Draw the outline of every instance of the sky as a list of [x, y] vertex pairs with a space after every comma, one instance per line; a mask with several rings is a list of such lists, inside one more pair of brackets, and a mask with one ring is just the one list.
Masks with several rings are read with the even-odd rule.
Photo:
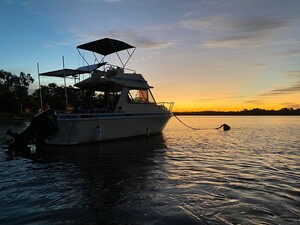
[[[62, 56], [64, 56], [65, 68], [76, 68], [84, 64], [75, 46], [91, 41], [107, 37], [121, 40], [137, 47], [127, 66], [142, 74], [151, 86], [154, 86], [153, 93], [157, 102], [166, 101], [175, 101], [174, 111], [198, 111], [213, 110], [227, 111], [257, 108], [271, 109], [292, 108], [300, 108], [300, 0], [295, 0], [42, 0], [0, 0], [0, 69], [18, 74], [22, 71], [31, 74], [35, 81], [30, 88], [38, 89], [37, 62], [40, 72], [62, 69]], [[49, 80], [43, 77], [40, 84], [44, 85], [48, 82], [63, 83], [59, 78]], [[73, 85], [72, 81], [68, 80], [68, 85]]]

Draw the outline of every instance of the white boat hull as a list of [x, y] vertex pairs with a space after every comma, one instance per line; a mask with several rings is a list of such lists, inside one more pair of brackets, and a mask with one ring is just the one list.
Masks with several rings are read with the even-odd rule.
[[91, 142], [95, 142], [114, 139], [145, 135], [146, 136], [157, 133], [161, 133], [172, 115], [171, 113], [166, 113], [164, 114], [136, 115], [115, 115], [111, 114], [97, 115], [80, 115], [73, 118], [76, 115], [68, 115], [66, 114], [57, 120], [59, 128], [58, 132], [50, 136], [47, 141], [48, 144], [63, 145], [72, 145]]

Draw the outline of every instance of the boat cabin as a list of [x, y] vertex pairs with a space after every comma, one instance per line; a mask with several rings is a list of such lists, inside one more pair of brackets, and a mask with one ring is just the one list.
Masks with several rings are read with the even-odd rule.
[[84, 93], [81, 105], [77, 111], [81, 113], [92, 112], [98, 112], [96, 113], [107, 112], [130, 113], [135, 112], [142, 107], [142, 111], [149, 110], [154, 103], [156, 106], [156, 102], [150, 89], [151, 88], [141, 74], [131, 73], [125, 73], [121, 68], [115, 68], [113, 71], [110, 67], [107, 71], [97, 71], [93, 72], [90, 78], [76, 84], [75, 86], [83, 90]]

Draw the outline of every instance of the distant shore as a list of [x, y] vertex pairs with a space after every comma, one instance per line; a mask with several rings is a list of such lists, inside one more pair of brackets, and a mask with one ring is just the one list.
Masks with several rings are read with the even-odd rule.
[[300, 115], [300, 109], [291, 109], [285, 108], [278, 110], [269, 110], [254, 108], [256, 109], [248, 110], [247, 109], [240, 111], [204, 111], [184, 112], [172, 112], [176, 115], [212, 115], [212, 116], [216, 115], [217, 116], [224, 115], [233, 116], [231, 115], [251, 116], [298, 116]]
[[36, 113], [24, 113], [26, 112], [22, 113], [2, 113], [1, 111], [0, 116], [0, 122], [1, 124], [5, 123], [9, 121], [26, 121], [31, 119]]
[[[201, 116], [201, 115], [205, 116], [209, 115], [210, 116], [235, 116], [233, 115], [240, 116], [300, 116], [300, 109], [291, 109], [285, 108], [278, 110], [269, 110], [254, 108], [256, 109], [249, 110], [245, 109], [241, 111], [181, 111], [183, 112], [177, 111], [179, 112], [173, 111], [174, 115], [190, 115]], [[2, 122], [14, 120], [28, 120], [38, 113], [39, 112], [33, 112], [27, 113], [29, 112], [17, 113], [8, 113], [0, 112], [0, 122]]]

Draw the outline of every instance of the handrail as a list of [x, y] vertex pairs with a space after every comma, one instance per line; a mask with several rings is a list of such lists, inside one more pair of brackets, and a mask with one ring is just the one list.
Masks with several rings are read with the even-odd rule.
[[172, 112], [174, 104], [174, 102], [157, 102], [157, 105], [163, 106], [164, 108]]

